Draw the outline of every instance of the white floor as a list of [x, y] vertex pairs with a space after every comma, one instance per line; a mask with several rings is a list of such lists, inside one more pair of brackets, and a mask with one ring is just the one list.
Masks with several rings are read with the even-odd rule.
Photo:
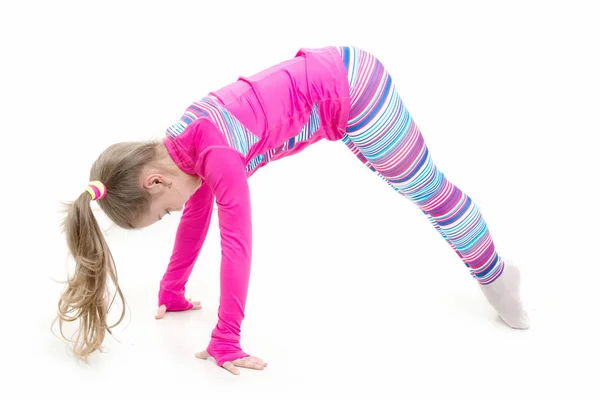
[[[259, 11], [267, 2], [240, 3], [228, 29], [255, 21], [255, 29], [237, 31], [235, 40], [224, 34], [216, 16], [228, 15], [225, 2], [202, 9], [199, 2], [168, 6], [115, 6], [93, 9], [80, 5], [36, 5], [37, 14], [21, 5], [14, 16], [9, 45], [16, 62], [6, 74], [10, 96], [2, 99], [9, 152], [2, 160], [8, 181], [1, 194], [7, 235], [3, 242], [1, 385], [12, 398], [32, 394], [65, 398], [196, 397], [292, 398], [359, 397], [423, 398], [457, 396], [464, 398], [540, 398], [552, 394], [569, 398], [599, 398], [597, 360], [600, 356], [598, 312], [598, 164], [598, 61], [594, 52], [593, 12], [581, 1], [562, 7], [547, 3], [505, 2], [502, 9], [483, 8], [478, 1], [435, 5], [403, 2], [401, 15], [378, 14], [379, 3], [365, 10], [360, 32], [342, 21], [352, 21], [360, 4], [309, 3], [293, 17], [280, 11], [280, 19]], [[217, 214], [187, 288], [190, 295], [203, 303], [203, 310], [169, 314], [161, 321], [154, 320], [158, 285], [170, 257], [178, 215], [137, 233], [111, 228], [101, 212], [97, 212], [117, 265], [128, 306], [126, 320], [105, 340], [106, 352], [93, 355], [88, 366], [78, 363], [50, 329], [62, 284], [70, 265], [60, 228], [59, 201], [73, 200], [87, 184], [89, 167], [100, 151], [113, 142], [160, 136], [164, 127], [179, 117], [188, 102], [235, 79], [292, 56], [298, 48], [340, 43], [369, 48], [389, 65], [405, 103], [421, 129], [437, 167], [480, 206], [499, 254], [522, 266], [523, 297], [533, 325], [529, 331], [511, 330], [498, 319], [459, 259], [419, 210], [364, 167], [341, 143], [322, 142], [295, 156], [267, 166], [251, 179], [254, 237], [252, 274], [242, 334], [243, 350], [270, 362], [264, 371], [242, 369], [239, 377], [193, 355], [205, 348], [217, 319], [220, 252]], [[14, 131], [33, 136], [13, 144]], [[285, 31], [287, 25], [306, 27]], [[210, 41], [219, 32], [222, 42]]]
[[[266, 371], [242, 370], [241, 376], [233, 376], [210, 361], [195, 360], [194, 353], [205, 348], [217, 319], [219, 261], [218, 228], [214, 219], [210, 234], [189, 283], [188, 292], [203, 303], [203, 310], [168, 314], [161, 322], [154, 319], [157, 286], [168, 258], [177, 218], [137, 233], [112, 230], [106, 234], [114, 254], [129, 307], [127, 321], [115, 329], [115, 337], [106, 339], [107, 353], [94, 356], [89, 367], [81, 365], [70, 357], [64, 344], [49, 333], [48, 328], [60, 287], [39, 276], [36, 280], [45, 286], [34, 285], [26, 292], [33, 297], [43, 293], [41, 306], [26, 319], [34, 328], [14, 330], [34, 348], [36, 356], [17, 356], [23, 348], [13, 347], [15, 364], [24, 367], [23, 383], [34, 375], [36, 383], [28, 388], [54, 390], [69, 384], [72, 393], [93, 388], [92, 397], [167, 394], [196, 395], [233, 392], [248, 397], [301, 397], [330, 394], [335, 397], [357, 394], [423, 398], [455, 393], [472, 399], [486, 392], [486, 397], [540, 397], [552, 393], [573, 397], [592, 397], [599, 392], [593, 381], [596, 375], [595, 360], [599, 356], [596, 281], [599, 273], [591, 255], [592, 236], [575, 233], [586, 224], [584, 217], [571, 210], [572, 223], [562, 219], [556, 226], [544, 216], [552, 213], [553, 197], [538, 206], [535, 215], [515, 198], [487, 199], [482, 208], [500, 255], [518, 261], [523, 271], [523, 295], [533, 323], [529, 331], [516, 331], [505, 326], [495, 315], [456, 256], [418, 211], [360, 165], [349, 161], [344, 167], [331, 165], [325, 175], [305, 175], [292, 168], [303, 160], [322, 158], [333, 151], [343, 157], [346, 148], [328, 142], [256, 175], [253, 186], [255, 239], [253, 268], [242, 338], [243, 349], [270, 362]], [[303, 192], [310, 187], [321, 192], [323, 203], [319, 205]], [[279, 192], [268, 188], [275, 181], [287, 188]], [[288, 173], [294, 182], [283, 182], [276, 173]], [[328, 181], [328, 177], [340, 173], [338, 181]], [[349, 199], [339, 200], [343, 188]]]

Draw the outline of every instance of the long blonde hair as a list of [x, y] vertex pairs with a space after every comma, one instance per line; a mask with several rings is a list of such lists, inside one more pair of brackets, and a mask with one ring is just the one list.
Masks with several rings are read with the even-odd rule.
[[[75, 262], [75, 272], [68, 280], [58, 302], [58, 311], [57, 318], [61, 336], [66, 340], [73, 343], [73, 353], [86, 362], [89, 355], [100, 348], [107, 331], [112, 334], [111, 329], [121, 322], [125, 315], [125, 300], [118, 283], [117, 274], [114, 260], [91, 208], [91, 196], [84, 190], [74, 202], [64, 203], [66, 215], [61, 226], [66, 236], [69, 251]], [[92, 165], [89, 180], [100, 180], [107, 187], [107, 196], [96, 201], [104, 213], [118, 226], [127, 229], [134, 229], [138, 220], [149, 210], [152, 196], [142, 188], [141, 175], [144, 167], [157, 161], [159, 156], [158, 141], [128, 142], [114, 144], [107, 148]], [[117, 323], [107, 326], [107, 316], [117, 295], [122, 303], [122, 311]], [[80, 320], [74, 341], [65, 337], [62, 323]], [[109, 278], [116, 288], [115, 296], [110, 302], [107, 282]]]

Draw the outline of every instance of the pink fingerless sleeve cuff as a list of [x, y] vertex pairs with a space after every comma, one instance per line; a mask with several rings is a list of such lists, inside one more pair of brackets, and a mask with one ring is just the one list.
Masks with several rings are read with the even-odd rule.
[[193, 305], [186, 299], [184, 294], [180, 293], [176, 293], [168, 291], [161, 289], [159, 292], [158, 306], [165, 305], [168, 311], [182, 311], [192, 309]]

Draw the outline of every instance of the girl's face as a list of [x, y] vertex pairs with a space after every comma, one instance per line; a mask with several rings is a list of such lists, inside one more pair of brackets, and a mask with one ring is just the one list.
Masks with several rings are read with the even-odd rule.
[[185, 204], [201, 185], [201, 179], [197, 176], [193, 176], [185, 174], [172, 176], [155, 173], [147, 175], [144, 179], [144, 186], [154, 196], [150, 207], [150, 211], [143, 217], [138, 226], [140, 228], [146, 227], [160, 220], [166, 215], [173, 212], [182, 211]]

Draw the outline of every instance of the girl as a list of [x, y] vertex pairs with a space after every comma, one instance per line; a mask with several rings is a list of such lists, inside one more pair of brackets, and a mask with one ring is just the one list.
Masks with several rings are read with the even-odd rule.
[[217, 323], [207, 348], [195, 356], [205, 359], [212, 355], [218, 365], [238, 375], [237, 366], [262, 369], [267, 363], [242, 351], [240, 337], [250, 272], [252, 240], [250, 197], [247, 179], [268, 163], [299, 152], [322, 139], [341, 141], [367, 166], [399, 193], [417, 205], [462, 260], [490, 303], [509, 327], [527, 329], [530, 323], [519, 298], [519, 269], [499, 256], [478, 206], [468, 196], [446, 179], [434, 163], [422, 136], [396, 91], [390, 75], [373, 55], [353, 47], [328, 47], [319, 49], [302, 49], [293, 58], [250, 77], [244, 77], [189, 106], [179, 121], [167, 129], [165, 137], [159, 142], [130, 142], [114, 144], [104, 151], [91, 167], [89, 187], [69, 206], [64, 225], [69, 249], [76, 262], [76, 269], [59, 301], [58, 316], [62, 336], [62, 322], [81, 319], [73, 351], [84, 359], [101, 346], [106, 331], [111, 332], [106, 323], [108, 310], [106, 280], [110, 277], [121, 300], [123, 296], [117, 283], [114, 261], [91, 210], [90, 200], [95, 200], [112, 221], [122, 228], [138, 229], [151, 225], [170, 212], [183, 210], [170, 262], [160, 284], [157, 318], [162, 318], [167, 311], [180, 311], [200, 308], [200, 302], [190, 302], [185, 296], [185, 286], [205, 239], [212, 215], [213, 201], [217, 203], [222, 249], [220, 304]]

